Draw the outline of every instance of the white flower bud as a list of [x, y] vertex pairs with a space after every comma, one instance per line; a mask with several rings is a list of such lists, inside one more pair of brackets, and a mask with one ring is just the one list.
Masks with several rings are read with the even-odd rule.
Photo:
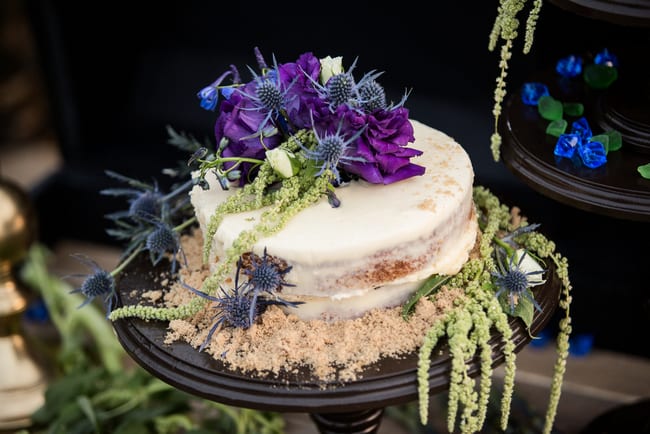
[[333, 58], [329, 56], [325, 56], [327, 57], [320, 59], [321, 68], [320, 77], [321, 84], [326, 84], [329, 79], [334, 75], [340, 74], [344, 72], [342, 62], [342, 56], [338, 56]]
[[300, 164], [296, 156], [291, 152], [286, 149], [280, 147], [266, 151], [266, 158], [271, 166], [277, 174], [284, 178], [289, 178], [297, 174], [300, 168]]

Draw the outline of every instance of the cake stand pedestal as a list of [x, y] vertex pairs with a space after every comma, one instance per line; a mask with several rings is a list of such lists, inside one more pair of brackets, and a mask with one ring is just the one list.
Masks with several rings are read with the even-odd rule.
[[[379, 429], [385, 407], [402, 404], [417, 400], [417, 351], [400, 358], [384, 358], [365, 369], [358, 380], [347, 382], [324, 382], [314, 377], [307, 367], [282, 373], [271, 378], [264, 378], [230, 369], [220, 361], [184, 342], [164, 343], [168, 323], [161, 321], [145, 321], [137, 319], [122, 319], [114, 322], [114, 327], [120, 342], [130, 356], [145, 369], [155, 376], [175, 387], [198, 397], [229, 405], [267, 411], [309, 413], [321, 434], [373, 434]], [[146, 256], [142, 255], [124, 271], [118, 283], [119, 305], [141, 303], [140, 294], [144, 291], [159, 289], [154, 278], [169, 265], [152, 266]], [[546, 284], [535, 288], [536, 297], [543, 310], [534, 319], [531, 329], [533, 335], [538, 333], [550, 320], [556, 310], [561, 288], [561, 283], [551, 267]], [[448, 389], [451, 360], [444, 342], [437, 347], [443, 350], [433, 355], [429, 375], [430, 394]], [[510, 323], [517, 352], [531, 340], [521, 320], [513, 318]], [[494, 335], [490, 342], [493, 349], [493, 367], [503, 363], [503, 343], [499, 335]], [[468, 362], [471, 376], [480, 374], [480, 360], [475, 358]]]

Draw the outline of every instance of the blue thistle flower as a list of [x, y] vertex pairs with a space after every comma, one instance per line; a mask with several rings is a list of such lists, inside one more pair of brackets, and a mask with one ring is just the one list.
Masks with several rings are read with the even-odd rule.
[[[200, 296], [216, 303], [214, 307], [216, 312], [212, 319], [214, 322], [205, 340], [200, 346], [199, 351], [202, 351], [210, 342], [214, 334], [221, 325], [226, 326], [244, 329], [249, 328], [253, 323], [255, 319], [265, 308], [269, 303], [265, 300], [260, 300], [260, 303], [255, 303], [251, 294], [247, 294], [236, 279], [234, 288], [230, 291], [225, 290], [220, 286], [221, 296], [217, 297], [209, 295], [182, 282], [183, 286]], [[252, 318], [250, 312], [254, 312]]]
[[524, 297], [533, 303], [535, 309], [541, 312], [541, 308], [534, 298], [526, 290], [530, 287], [537, 285], [544, 282], [539, 277], [545, 272], [542, 270], [526, 271], [522, 266], [528, 253], [525, 249], [517, 261], [517, 254], [513, 253], [509, 258], [507, 266], [503, 263], [502, 256], [497, 253], [497, 264], [498, 270], [491, 273], [497, 288], [496, 297], [499, 298], [504, 292], [507, 294], [511, 313], [514, 312], [519, 297]]
[[105, 171], [106, 175], [128, 184], [131, 188], [114, 188], [101, 190], [100, 194], [112, 196], [124, 196], [128, 197], [129, 207], [127, 211], [121, 211], [107, 215], [106, 217], [113, 220], [121, 219], [126, 217], [136, 219], [145, 216], [160, 216], [165, 210], [165, 202], [163, 194], [160, 191], [157, 183], [155, 179], [152, 185], [117, 173], [112, 171]]
[[133, 217], [152, 216], [159, 216], [162, 211], [162, 194], [158, 191], [157, 184], [154, 191], [145, 191], [138, 195], [130, 202], [129, 211], [129, 216]]
[[92, 259], [82, 254], [72, 254], [73, 257], [92, 270], [92, 274], [72, 274], [65, 277], [78, 278], [84, 278], [81, 286], [69, 292], [72, 293], [80, 293], [87, 298], [78, 308], [81, 308], [88, 304], [97, 297], [105, 296], [104, 301], [107, 305], [107, 317], [112, 310], [114, 305], [117, 300], [117, 295], [115, 289], [115, 281], [113, 275], [109, 272], [103, 269]]
[[369, 102], [369, 97], [376, 97], [376, 95], [362, 95], [362, 89], [364, 93], [369, 90], [368, 86], [374, 86], [369, 82], [374, 82], [383, 72], [370, 71], [363, 76], [362, 79], [356, 82], [352, 73], [355, 68], [358, 59], [356, 59], [347, 71], [336, 74], [330, 77], [323, 86], [306, 73], [305, 74], [312, 83], [320, 98], [327, 101], [329, 108], [332, 113], [341, 105], [346, 105], [353, 109], [358, 111], [363, 109], [363, 104]]
[[[273, 305], [295, 306], [302, 303], [291, 303], [276, 297], [275, 299], [270, 299], [262, 297], [258, 297], [259, 292], [255, 290], [251, 290], [250, 281], [242, 284], [239, 283], [239, 277], [241, 270], [242, 260], [238, 261], [235, 277], [234, 287], [229, 291], [219, 287], [222, 296], [217, 297], [209, 295], [186, 284], [181, 282], [183, 286], [200, 296], [211, 301], [216, 302], [214, 309], [217, 311], [211, 320], [215, 321], [210, 330], [206, 339], [200, 347], [199, 351], [201, 351], [208, 345], [211, 340], [213, 335], [221, 325], [244, 329], [248, 329], [255, 321], [258, 316], [265, 311], [268, 306]], [[285, 273], [276, 271], [281, 276]], [[283, 285], [288, 285], [285, 281]]]
[[391, 111], [399, 108], [403, 106], [408, 98], [410, 92], [406, 91], [397, 105], [393, 103], [388, 104], [386, 93], [384, 87], [375, 80], [381, 73], [377, 73], [371, 72], [368, 78], [359, 85], [359, 103], [364, 113], [369, 114], [380, 110]]
[[252, 104], [252, 107], [240, 106], [240, 110], [250, 110], [265, 113], [265, 117], [259, 124], [257, 134], [260, 134], [267, 130], [267, 124], [272, 120], [281, 128], [286, 132], [288, 128], [285, 109], [291, 98], [288, 97], [290, 89], [296, 81], [297, 77], [285, 86], [280, 77], [277, 62], [274, 56], [273, 62], [274, 68], [267, 71], [265, 66], [263, 69], [263, 75], [259, 75], [249, 67], [250, 71], [254, 78], [251, 86], [236, 90]]
[[350, 137], [346, 139], [341, 132], [343, 123], [341, 118], [336, 133], [326, 133], [321, 137], [315, 128], [314, 132], [317, 142], [315, 149], [308, 149], [303, 147], [305, 157], [310, 160], [317, 162], [321, 162], [320, 168], [316, 175], [319, 176], [326, 170], [331, 170], [335, 177], [336, 183], [340, 183], [340, 174], [338, 168], [339, 162], [349, 163], [354, 161], [365, 162], [364, 158], [358, 156], [350, 155], [354, 150], [352, 145], [355, 141], [365, 130], [365, 126]]
[[149, 251], [153, 265], [157, 265], [158, 263], [166, 253], [176, 254], [179, 249], [180, 244], [178, 234], [168, 225], [160, 222], [155, 229], [149, 233], [146, 239], [145, 248]]
[[365, 82], [359, 89], [359, 93], [362, 109], [367, 113], [371, 113], [377, 110], [386, 109], [387, 107], [386, 94], [384, 88], [376, 80], [372, 79]]
[[[253, 253], [250, 254], [247, 268], [243, 268], [243, 273], [249, 278], [248, 285], [254, 290], [258, 292], [265, 292], [273, 294], [281, 290], [283, 286], [296, 286], [286, 282], [284, 279], [286, 274], [291, 271], [292, 266], [282, 266], [276, 262], [272, 261], [265, 248], [261, 258]], [[244, 262], [240, 257], [239, 266], [242, 270]]]
[[252, 294], [252, 299], [253, 303], [249, 315], [251, 323], [255, 314], [253, 310], [258, 298], [261, 293], [266, 293], [273, 296], [276, 302], [283, 305], [295, 307], [297, 304], [282, 299], [276, 294], [285, 286], [296, 286], [285, 281], [285, 275], [291, 271], [292, 267], [287, 265], [280, 260], [274, 259], [267, 254], [266, 247], [261, 258], [253, 253], [243, 255], [238, 262], [237, 269], [237, 276], [243, 268], [243, 274], [249, 277], [247, 284], [246, 292]]

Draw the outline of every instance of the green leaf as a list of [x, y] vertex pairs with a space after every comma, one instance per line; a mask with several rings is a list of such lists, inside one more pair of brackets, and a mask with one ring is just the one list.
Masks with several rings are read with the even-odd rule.
[[76, 401], [80, 408], [83, 413], [93, 426], [97, 432], [100, 432], [97, 416], [95, 412], [92, 404], [90, 400], [87, 396], [79, 396]]
[[511, 316], [521, 318], [525, 324], [527, 329], [529, 328], [532, 323], [535, 309], [533, 302], [531, 301], [534, 297], [532, 292], [529, 287], [522, 296], [519, 297], [513, 310], [511, 310], [508, 295], [504, 292], [499, 298], [499, 302], [505, 313]]
[[637, 170], [643, 178], [648, 179], [650, 179], [650, 163], [647, 163], [647, 164], [639, 166], [638, 166]]
[[429, 277], [418, 289], [404, 305], [402, 311], [402, 316], [406, 321], [411, 313], [413, 308], [420, 298], [428, 296], [433, 293], [446, 282], [449, 280], [449, 276], [435, 274]]

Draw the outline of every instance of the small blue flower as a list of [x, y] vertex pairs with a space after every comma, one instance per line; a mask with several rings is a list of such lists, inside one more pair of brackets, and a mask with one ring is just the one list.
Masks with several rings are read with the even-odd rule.
[[306, 74], [321, 99], [326, 101], [331, 112], [334, 113], [338, 107], [345, 105], [357, 111], [361, 112], [365, 109], [373, 109], [376, 102], [378, 106], [382, 105], [380, 99], [384, 89], [376, 83], [376, 79], [383, 73], [381, 72], [371, 71], [367, 73], [357, 82], [352, 73], [356, 66], [357, 60], [356, 58], [348, 71], [338, 73], [331, 76], [324, 85], [320, 84], [310, 76]]
[[509, 259], [507, 265], [503, 263], [499, 250], [497, 250], [497, 271], [491, 273], [497, 288], [496, 297], [499, 298], [504, 292], [507, 293], [511, 312], [513, 313], [520, 297], [524, 297], [533, 303], [535, 309], [541, 312], [542, 310], [538, 303], [526, 290], [531, 287], [545, 282], [540, 276], [545, 272], [528, 254], [525, 250], [522, 249], [512, 254]]
[[145, 245], [150, 254], [153, 265], [157, 265], [166, 253], [177, 254], [180, 248], [180, 242], [178, 234], [169, 225], [162, 223], [157, 223], [156, 228], [150, 232], [146, 239]]
[[79, 288], [74, 289], [69, 293], [80, 293], [87, 298], [78, 308], [81, 308], [91, 302], [94, 298], [98, 297], [105, 296], [104, 301], [107, 305], [107, 316], [110, 314], [117, 299], [117, 295], [115, 289], [115, 280], [111, 273], [101, 268], [95, 261], [84, 255], [80, 254], [72, 254], [73, 257], [92, 270], [92, 274], [73, 274], [65, 277], [80, 278], [84, 278], [84, 280]]
[[197, 97], [201, 100], [200, 104], [202, 108], [210, 111], [214, 111], [217, 105], [218, 101], [219, 93], [219, 89], [222, 82], [227, 76], [233, 74], [232, 70], [230, 70], [225, 72], [220, 76], [211, 84], [207, 86], [202, 89], [197, 93]]

